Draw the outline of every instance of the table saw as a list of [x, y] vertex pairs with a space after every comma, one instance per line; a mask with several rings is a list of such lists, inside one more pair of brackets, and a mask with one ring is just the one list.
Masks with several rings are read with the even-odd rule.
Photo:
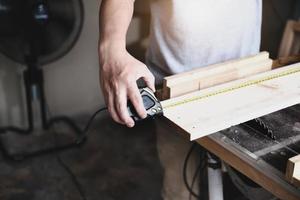
[[[164, 112], [165, 123], [176, 128], [178, 132], [190, 139], [195, 141], [217, 156], [222, 160], [267, 190], [280, 199], [294, 200], [300, 199], [299, 176], [300, 169], [298, 165], [300, 160], [298, 156], [300, 152], [300, 106], [299, 63], [278, 69], [273, 69], [281, 66], [276, 62], [270, 59], [267, 52], [263, 52], [258, 55], [215, 65], [165, 78], [160, 98], [167, 100], [161, 102]], [[232, 105], [232, 109], [222, 107], [222, 105]], [[234, 101], [234, 98], [241, 98], [242, 102]], [[241, 91], [247, 86], [247, 90]], [[279, 92], [281, 86], [283, 90]], [[205, 103], [207, 97], [209, 101]]]

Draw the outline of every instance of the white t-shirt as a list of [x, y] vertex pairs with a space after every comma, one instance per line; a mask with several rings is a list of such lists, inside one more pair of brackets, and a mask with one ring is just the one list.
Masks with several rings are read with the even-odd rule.
[[232, 59], [248, 56], [258, 53], [260, 45], [262, 12], [262, 0], [152, 0], [151, 5], [151, 27], [150, 42], [146, 56], [146, 62], [152, 71], [156, 76], [159, 83], [163, 76], [182, 72], [220, 62]]

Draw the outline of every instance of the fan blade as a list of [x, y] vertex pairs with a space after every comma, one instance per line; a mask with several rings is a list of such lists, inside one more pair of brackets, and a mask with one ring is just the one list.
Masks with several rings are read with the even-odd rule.
[[75, 18], [76, 20], [76, 14], [74, 10], [75, 6], [73, 3], [75, 1], [71, 0], [53, 0], [48, 2], [49, 5], [50, 17], [54, 19], [56, 19], [68, 21], [74, 21]]
[[65, 27], [58, 23], [52, 22], [48, 25], [48, 26], [46, 30], [46, 34], [45, 34], [43, 39], [44, 47], [43, 54], [47, 54], [51, 53], [55, 51], [60, 47], [62, 46], [64, 42], [67, 38], [69, 36], [69, 32], [73, 31], [71, 30], [66, 30], [66, 27]]

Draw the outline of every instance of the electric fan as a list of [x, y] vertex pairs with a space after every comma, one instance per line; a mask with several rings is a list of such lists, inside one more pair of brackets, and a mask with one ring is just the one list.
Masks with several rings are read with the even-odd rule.
[[[83, 6], [81, 0], [0, 0], [0, 52], [15, 61], [24, 64], [26, 68], [23, 75], [26, 93], [26, 98], [28, 127], [24, 128], [8, 126], [6, 127], [0, 127], [0, 136], [2, 147], [9, 156], [25, 156], [56, 149], [53, 145], [46, 144], [53, 135], [47, 134], [55, 123], [65, 124], [71, 130], [77, 134], [83, 133], [72, 120], [63, 116], [48, 118], [47, 116], [43, 85], [43, 75], [42, 66], [55, 60], [63, 56], [73, 47], [79, 36], [82, 28], [83, 20]], [[64, 148], [71, 145], [64, 144], [58, 148]], [[30, 148], [35, 146], [36, 143], [40, 147]], [[43, 138], [41, 135], [47, 135]], [[39, 132], [39, 134], [34, 133]]]

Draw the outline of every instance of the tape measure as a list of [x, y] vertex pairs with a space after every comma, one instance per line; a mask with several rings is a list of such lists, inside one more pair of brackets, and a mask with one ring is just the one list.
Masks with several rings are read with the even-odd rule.
[[[147, 114], [147, 117], [145, 118], [150, 118], [155, 116], [158, 115], [162, 115], [163, 113], [163, 109], [159, 101], [155, 96], [153, 92], [150, 88], [146, 87], [144, 88], [140, 88], [139, 91], [142, 98], [143, 104]], [[140, 118], [135, 109], [132, 103], [129, 100], [128, 105], [128, 107], [127, 107], [130, 117], [136, 122], [138, 122], [144, 120]]]
[[174, 107], [203, 99], [213, 96], [220, 95], [218, 94], [223, 94], [229, 92], [242, 88], [247, 87], [261, 83], [267, 81], [278, 78], [286, 76], [292, 74], [298, 73], [300, 72], [300, 68], [295, 68], [297, 69], [289, 69], [285, 71], [277, 73], [277, 74], [268, 75], [264, 77], [256, 79], [246, 81], [233, 86], [227, 88], [223, 88], [219, 90], [214, 91], [209, 93], [193, 97], [181, 100], [177, 102], [164, 105], [162, 109], [166, 109]]

